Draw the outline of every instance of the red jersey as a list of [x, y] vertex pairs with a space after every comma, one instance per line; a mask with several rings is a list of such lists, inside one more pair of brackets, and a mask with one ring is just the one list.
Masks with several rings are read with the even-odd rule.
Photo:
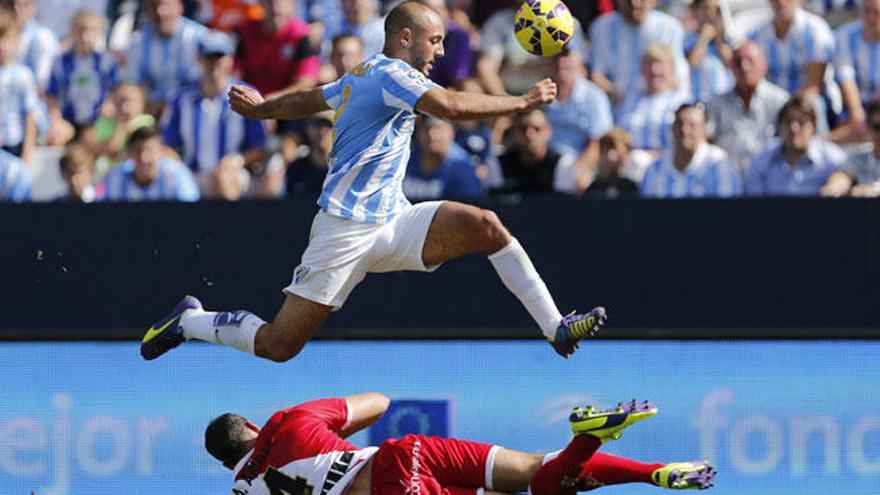
[[273, 493], [287, 493], [301, 495], [339, 495], [378, 449], [374, 447], [360, 449], [340, 437], [338, 433], [348, 425], [351, 419], [346, 399], [337, 398], [312, 401], [275, 413], [260, 431], [253, 450], [240, 461], [233, 471], [235, 483], [232, 491], [233, 495], [269, 495]]
[[308, 41], [308, 25], [300, 19], [291, 18], [283, 26], [273, 33], [267, 31], [262, 21], [252, 21], [244, 23], [239, 30], [240, 38], [235, 63], [236, 69], [240, 71], [243, 80], [247, 82], [264, 94], [281, 90], [305, 77], [317, 80], [320, 64], [320, 60]]

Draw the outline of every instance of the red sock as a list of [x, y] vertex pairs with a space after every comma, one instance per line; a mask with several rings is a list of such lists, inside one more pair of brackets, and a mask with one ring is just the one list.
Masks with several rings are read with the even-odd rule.
[[530, 487], [533, 495], [558, 495], [564, 493], [574, 493], [575, 485], [568, 486], [563, 484], [565, 477], [571, 478], [572, 482], [577, 479], [582, 465], [590, 459], [601, 445], [601, 440], [589, 435], [580, 435], [575, 437], [563, 451], [554, 459], [541, 466], [530, 481]]
[[605, 485], [640, 482], [652, 484], [651, 475], [654, 471], [665, 464], [659, 463], [648, 464], [625, 458], [602, 453], [595, 453], [590, 459], [582, 464], [578, 478], [579, 484], [589, 484], [593, 479]]

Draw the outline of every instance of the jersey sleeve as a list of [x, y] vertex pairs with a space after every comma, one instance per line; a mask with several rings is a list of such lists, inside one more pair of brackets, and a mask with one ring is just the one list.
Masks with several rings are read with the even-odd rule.
[[330, 398], [328, 399], [322, 399], [306, 402], [290, 409], [291, 412], [305, 413], [318, 419], [327, 426], [329, 430], [337, 431], [341, 430], [347, 426], [351, 422], [350, 413], [350, 409], [346, 400], [342, 398]]
[[441, 87], [435, 83], [429, 80], [425, 75], [413, 68], [407, 66], [403, 68], [402, 63], [392, 65], [384, 74], [382, 85], [382, 93], [384, 102], [390, 106], [410, 111], [414, 111], [418, 99], [428, 90]]
[[343, 79], [347, 76], [343, 76], [336, 80], [322, 86], [322, 93], [326, 103], [332, 109], [336, 110], [341, 103], [343, 96]]

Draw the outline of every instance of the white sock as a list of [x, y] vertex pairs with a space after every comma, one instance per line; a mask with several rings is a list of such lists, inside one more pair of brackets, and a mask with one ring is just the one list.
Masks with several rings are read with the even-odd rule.
[[488, 256], [490, 261], [496, 270], [505, 286], [520, 300], [547, 338], [552, 340], [562, 317], [553, 300], [545, 284], [538, 274], [528, 256], [516, 238], [512, 238], [510, 243], [499, 251]]
[[254, 354], [254, 344], [255, 336], [260, 327], [266, 322], [259, 317], [247, 311], [240, 310], [231, 312], [186, 311], [181, 318], [181, 326], [183, 330], [183, 334], [186, 339], [197, 339], [228, 346], [250, 354]]

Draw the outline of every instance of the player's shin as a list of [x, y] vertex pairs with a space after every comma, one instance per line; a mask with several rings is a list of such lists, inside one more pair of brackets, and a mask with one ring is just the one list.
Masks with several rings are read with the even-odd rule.
[[527, 254], [515, 237], [511, 239], [510, 243], [499, 251], [487, 256], [504, 284], [521, 302], [539, 326], [546, 337], [552, 340], [562, 318], [544, 282], [535, 269]]
[[187, 313], [181, 319], [181, 326], [185, 338], [189, 340], [194, 338], [232, 347], [250, 354], [254, 354], [254, 342], [257, 331], [266, 322], [252, 313], [242, 310], [228, 312], [206, 312], [202, 311]]

